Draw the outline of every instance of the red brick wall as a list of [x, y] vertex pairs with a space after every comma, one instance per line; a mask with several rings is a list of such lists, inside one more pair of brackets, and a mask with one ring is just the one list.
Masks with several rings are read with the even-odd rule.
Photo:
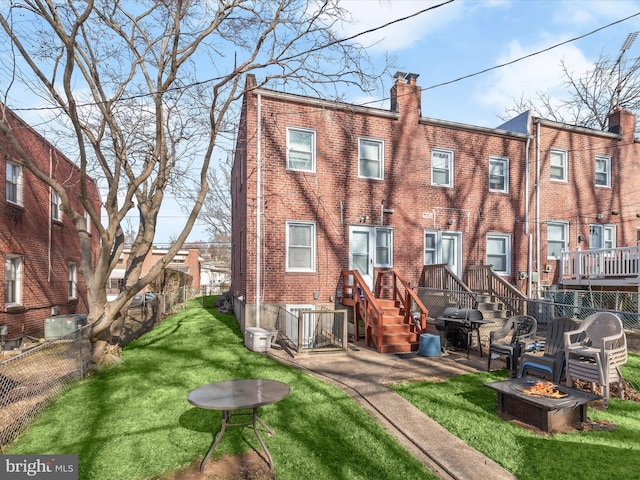
[[[8, 324], [8, 339], [29, 335], [37, 336], [42, 334], [44, 327], [44, 319], [50, 316], [52, 307], [57, 307], [60, 314], [88, 312], [85, 283], [80, 271], [81, 256], [78, 232], [68, 216], [62, 213], [62, 221], [50, 220], [50, 188], [23, 167], [22, 172], [22, 206], [18, 207], [6, 201], [6, 161], [20, 163], [6, 139], [2, 138], [0, 148], [3, 158], [0, 164], [0, 177], [4, 187], [0, 196], [0, 257], [2, 261], [0, 272], [0, 285], [6, 285], [4, 264], [8, 255], [22, 255], [22, 305], [8, 308], [4, 300], [4, 287], [0, 307], [0, 324]], [[22, 147], [34, 164], [44, 172], [50, 172], [65, 187], [76, 211], [85, 212], [78, 199], [80, 195], [80, 172], [70, 160], [11, 112], [7, 111], [7, 119]], [[77, 300], [68, 300], [68, 269], [71, 262], [75, 263], [77, 268]], [[100, 212], [100, 199], [94, 181], [88, 178], [87, 187], [95, 210]], [[92, 252], [95, 257], [99, 248], [99, 239], [94, 226], [92, 238]]]

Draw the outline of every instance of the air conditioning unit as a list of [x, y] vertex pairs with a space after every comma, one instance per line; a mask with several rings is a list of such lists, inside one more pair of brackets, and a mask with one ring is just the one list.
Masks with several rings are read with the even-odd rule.
[[57, 315], [45, 319], [44, 324], [45, 340], [55, 340], [76, 331], [87, 323], [87, 314], [70, 314], [68, 315]]

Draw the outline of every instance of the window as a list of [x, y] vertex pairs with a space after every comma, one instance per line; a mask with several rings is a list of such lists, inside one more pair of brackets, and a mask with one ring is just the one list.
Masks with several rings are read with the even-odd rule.
[[489, 234], [487, 237], [487, 264], [493, 265], [493, 270], [499, 274], [510, 274], [510, 248], [511, 240], [509, 235], [497, 234]]
[[302, 222], [287, 222], [287, 234], [286, 236], [287, 250], [286, 270], [293, 272], [315, 272], [315, 224]]
[[298, 170], [311, 172], [315, 172], [315, 132], [311, 130], [307, 130], [296, 128], [287, 128], [287, 168], [293, 170]]
[[68, 299], [77, 299], [77, 265], [74, 263], [69, 263], [68, 270]]
[[437, 264], [437, 232], [427, 231], [425, 234], [425, 239], [424, 246], [425, 244], [424, 264], [426, 265]]
[[22, 302], [21, 296], [22, 288], [22, 257], [14, 255], [7, 255], [5, 265], [6, 272], [5, 275], [5, 304], [10, 305], [20, 305]]
[[87, 233], [90, 234], [91, 232], [91, 220], [87, 211], [85, 209], [84, 214], [85, 228]]
[[508, 186], [509, 164], [508, 158], [504, 157], [490, 157], [489, 162], [489, 187], [490, 191], [508, 193]]
[[359, 141], [359, 176], [367, 178], [383, 179], [384, 157], [384, 142], [380, 140], [361, 138]]
[[448, 150], [438, 149], [433, 149], [431, 153], [432, 165], [432, 185], [452, 187], [453, 185], [453, 152]]
[[560, 252], [568, 247], [568, 224], [565, 222], [547, 222], [547, 238], [548, 248], [547, 257], [553, 259], [560, 258]]
[[51, 215], [52, 219], [60, 221], [62, 220], [62, 214], [60, 198], [58, 194], [55, 190], [51, 189]]
[[591, 249], [606, 249], [615, 248], [616, 244], [616, 230], [614, 225], [590, 224], [590, 230], [589, 245]]
[[550, 179], [553, 180], [563, 181], [567, 181], [567, 154], [566, 150], [555, 149], [551, 149], [550, 160]]
[[393, 265], [392, 250], [393, 252], [392, 243], [392, 230], [390, 229], [377, 228], [375, 237], [376, 245], [375, 262], [377, 267], [392, 267]]
[[22, 166], [7, 161], [6, 166], [6, 201], [19, 205], [22, 205]]
[[597, 155], [595, 162], [595, 185], [597, 186], [610, 187], [610, 174], [611, 158], [607, 156]]

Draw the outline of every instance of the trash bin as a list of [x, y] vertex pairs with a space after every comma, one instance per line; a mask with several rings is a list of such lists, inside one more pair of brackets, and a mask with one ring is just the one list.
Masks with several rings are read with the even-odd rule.
[[428, 357], [441, 355], [440, 337], [439, 335], [425, 334], [421, 334], [419, 341], [419, 349], [418, 354], [421, 356], [426, 356]]

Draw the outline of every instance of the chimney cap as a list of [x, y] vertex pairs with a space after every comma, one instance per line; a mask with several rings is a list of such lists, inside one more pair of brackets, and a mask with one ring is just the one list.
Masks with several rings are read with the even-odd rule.
[[394, 78], [399, 79], [404, 79], [407, 75], [407, 73], [399, 71], [394, 74]]
[[419, 74], [413, 73], [409, 73], [404, 77], [408, 80], [414, 80], [418, 78], [419, 76]]

